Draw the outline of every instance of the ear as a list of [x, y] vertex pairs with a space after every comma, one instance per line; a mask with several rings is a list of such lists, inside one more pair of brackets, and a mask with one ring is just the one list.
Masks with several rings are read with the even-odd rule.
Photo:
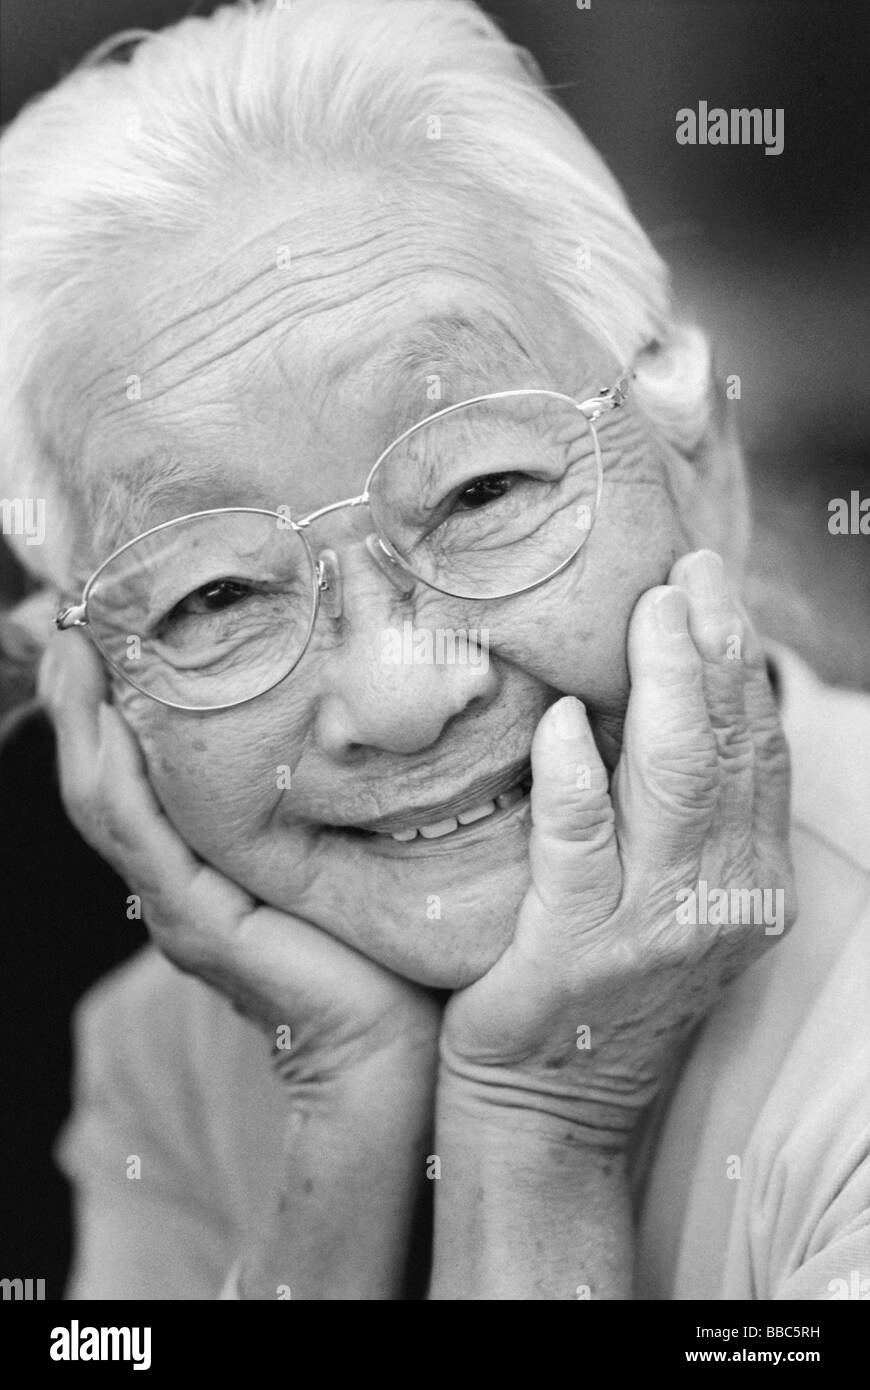
[[751, 527], [750, 499], [736, 417], [736, 403], [726, 397], [724, 381], [714, 360], [711, 366], [711, 396], [709, 417], [703, 435], [688, 455], [672, 451], [672, 471], [684, 526], [694, 548], [711, 548], [721, 554], [728, 572], [738, 583], [744, 574], [748, 557]]

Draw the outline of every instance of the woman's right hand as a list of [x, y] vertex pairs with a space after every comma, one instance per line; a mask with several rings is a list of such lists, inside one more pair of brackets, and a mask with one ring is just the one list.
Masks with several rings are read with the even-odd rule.
[[271, 1038], [274, 1059], [282, 1074], [295, 1083], [315, 1079], [318, 1084], [389, 1063], [424, 1075], [434, 1067], [441, 1008], [426, 990], [392, 974], [307, 921], [257, 902], [243, 889], [194, 855], [164, 814], [149, 783], [138, 742], [117, 709], [110, 705], [103, 666], [90, 642], [79, 634], [65, 633], [51, 639], [41, 665], [38, 692], [55, 725], [61, 794], [67, 813], [85, 840], [110, 864], [140, 899], [142, 916], [156, 945], [180, 970], [197, 975], [227, 995], [237, 1009], [257, 1022]]
[[238, 1295], [246, 1299], [389, 1300], [402, 1298], [415, 1206], [425, 1172], [426, 1148], [432, 1124], [440, 1008], [432, 994], [390, 973], [301, 918], [256, 902], [247, 892], [193, 854], [163, 812], [150, 785], [137, 741], [117, 710], [107, 703], [104, 672], [95, 651], [83, 636], [62, 634], [51, 642], [40, 671], [40, 693], [57, 729], [59, 774], [65, 809], [82, 835], [140, 897], [143, 917], [156, 944], [177, 966], [218, 988], [270, 1036], [273, 1064], [286, 1085], [282, 1179], [272, 1215], [241, 1254], [236, 1277]]

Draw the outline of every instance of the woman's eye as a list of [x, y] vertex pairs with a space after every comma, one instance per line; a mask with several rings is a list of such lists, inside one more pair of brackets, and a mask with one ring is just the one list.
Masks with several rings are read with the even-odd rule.
[[215, 613], [227, 608], [247, 596], [249, 592], [248, 586], [240, 582], [225, 580], [216, 580], [197, 589], [176, 605], [169, 616]]
[[498, 500], [508, 493], [512, 485], [510, 475], [486, 475], [473, 481], [457, 497], [457, 505], [464, 509], [476, 509]]

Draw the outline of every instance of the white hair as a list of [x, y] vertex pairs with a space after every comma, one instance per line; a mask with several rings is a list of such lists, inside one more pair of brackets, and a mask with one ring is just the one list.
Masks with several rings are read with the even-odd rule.
[[70, 565], [76, 450], [62, 391], [63, 364], [81, 341], [100, 336], [94, 310], [107, 277], [120, 274], [131, 245], [144, 234], [196, 231], [219, 218], [229, 175], [284, 172], [286, 178], [352, 168], [398, 172], [409, 190], [426, 184], [471, 197], [481, 187], [510, 207], [512, 235], [522, 236], [531, 271], [622, 364], [653, 339], [663, 347], [640, 367], [635, 390], [642, 407], [679, 451], [689, 454], [707, 428], [711, 363], [701, 332], [674, 323], [666, 268], [632, 215], [618, 186], [584, 136], [548, 94], [530, 62], [470, 0], [281, 0], [227, 5], [206, 18], [193, 16], [160, 33], [131, 32], [109, 42], [17, 118], [0, 142], [5, 211], [2, 246], [4, 312], [0, 334], [0, 493], [44, 498], [49, 521], [45, 545], [17, 547], [26, 566], [62, 583]]

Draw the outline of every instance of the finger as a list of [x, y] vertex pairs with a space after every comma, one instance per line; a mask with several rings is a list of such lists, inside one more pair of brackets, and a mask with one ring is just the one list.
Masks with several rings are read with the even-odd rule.
[[718, 826], [726, 827], [731, 837], [740, 836], [748, 851], [752, 841], [752, 816], [754, 769], [754, 744], [746, 713], [743, 654], [744, 638], [743, 625], [727, 582], [721, 558], [713, 551], [703, 550], [680, 558], [670, 571], [669, 582], [680, 586], [687, 595], [690, 634], [703, 662], [702, 675], [706, 704], [718, 751], [721, 777], [715, 820]]
[[103, 703], [98, 714], [99, 740], [93, 794], [99, 801], [100, 850], [142, 896], [143, 915], [159, 946], [181, 968], [208, 980], [231, 997], [242, 1011], [262, 1021], [271, 1012], [277, 1021], [323, 1026], [328, 1017], [333, 1031], [341, 1027], [341, 1017], [329, 1018], [336, 1007], [335, 979], [344, 981], [344, 1008], [348, 1005], [347, 993], [355, 986], [363, 1003], [371, 1004], [373, 990], [385, 991], [384, 973], [353, 951], [300, 918], [259, 905], [255, 898], [195, 855], [169, 821], [152, 790], [138, 744], [117, 710]]
[[50, 639], [40, 665], [37, 690], [41, 702], [49, 714], [57, 732], [58, 768], [64, 802], [74, 804], [93, 776], [99, 739], [98, 711], [107, 694], [107, 681], [102, 663], [90, 640], [83, 634], [74, 631], [58, 633]]
[[719, 784], [718, 754], [705, 699], [702, 660], [689, 633], [686, 596], [680, 588], [660, 586], [643, 593], [633, 612], [628, 632], [628, 655], [631, 689], [626, 716], [623, 750], [614, 780], [618, 834], [626, 870], [638, 871], [642, 882], [653, 868], [659, 876], [669, 865], [682, 866], [698, 860], [713, 819]]
[[204, 949], [206, 956], [221, 938], [230, 936], [257, 904], [252, 896], [208, 866], [196, 856], [170, 822], [151, 787], [139, 745], [118, 710], [103, 703], [99, 713], [99, 745], [92, 794], [101, 835], [100, 849], [111, 861], [120, 864], [123, 875], [141, 892], [149, 926], [177, 938], [175, 949], [181, 948], [187, 957]]
[[554, 917], [564, 917], [568, 925], [587, 928], [607, 919], [616, 907], [621, 887], [621, 870], [607, 776], [582, 703], [568, 695], [549, 708], [538, 725], [532, 744], [532, 828], [530, 852], [532, 879], [542, 906]]
[[[239, 1009], [261, 1023], [290, 1024], [301, 1043], [308, 1028], [330, 1027], [337, 1038], [344, 1024], [352, 1034], [354, 1019], [383, 997], [383, 1015], [395, 1006], [392, 976], [305, 920], [261, 905], [243, 889], [200, 860], [174, 828], [153, 793], [139, 745], [118, 711], [105, 702], [106, 683], [101, 662], [86, 637], [64, 633], [47, 653], [40, 674], [40, 695], [56, 726], [58, 768], [66, 806], [82, 834], [142, 899], [143, 915], [159, 947], [182, 969], [200, 975], [233, 999]], [[335, 981], [341, 981], [340, 1003]]]
[[[104, 701], [107, 689], [102, 663], [88, 640], [77, 634], [60, 634], [48, 647], [40, 670], [39, 693], [57, 730], [57, 764], [63, 799], [72, 819], [89, 843], [118, 870], [122, 877], [149, 896], [158, 908], [183, 902], [202, 866], [165, 817], [148, 781], [138, 744], [118, 712]], [[240, 891], [233, 909], [240, 913], [249, 909], [253, 901]]]
[[743, 622], [743, 662], [745, 674], [745, 699], [747, 719], [753, 738], [755, 770], [753, 804], [753, 834], [760, 853], [770, 853], [780, 860], [788, 851], [791, 823], [790, 791], [791, 787], [790, 756], [779, 709], [771, 684], [763, 644], [745, 607], [738, 601], [737, 607]]

